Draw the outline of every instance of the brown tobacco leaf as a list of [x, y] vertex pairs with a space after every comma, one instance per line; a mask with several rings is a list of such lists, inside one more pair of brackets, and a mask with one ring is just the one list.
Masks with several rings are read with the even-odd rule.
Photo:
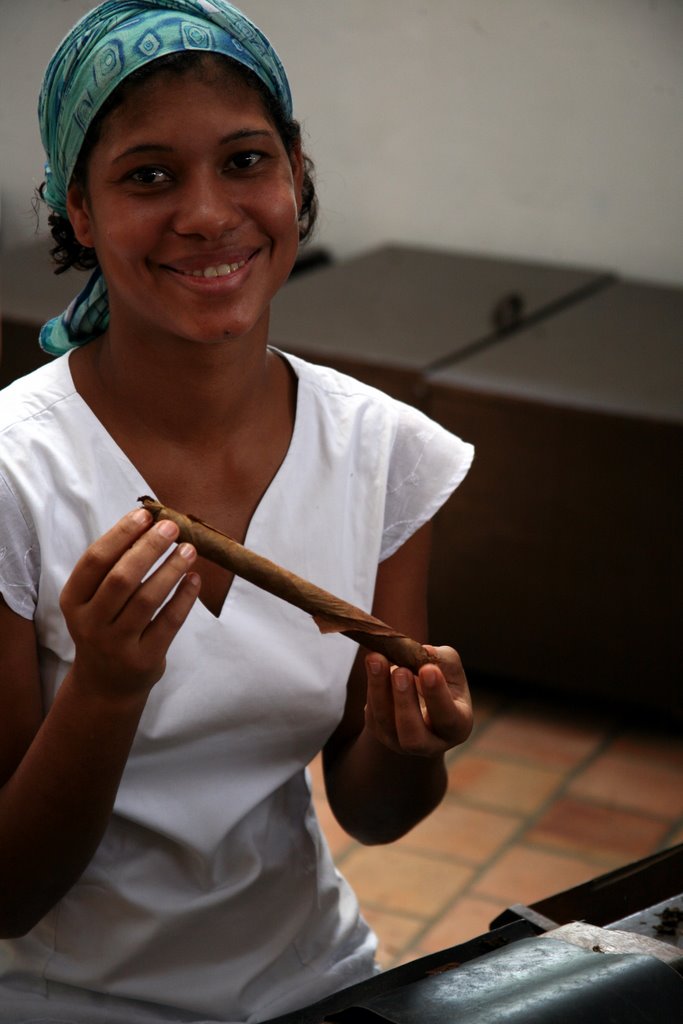
[[340, 632], [369, 649], [383, 654], [393, 663], [417, 671], [422, 665], [437, 662], [420, 644], [392, 628], [385, 623], [248, 549], [230, 537], [191, 515], [184, 514], [167, 507], [150, 497], [144, 496], [138, 499], [154, 518], [171, 520], [180, 528], [179, 540], [193, 544], [199, 554], [272, 594], [296, 606], [311, 615], [322, 633]]

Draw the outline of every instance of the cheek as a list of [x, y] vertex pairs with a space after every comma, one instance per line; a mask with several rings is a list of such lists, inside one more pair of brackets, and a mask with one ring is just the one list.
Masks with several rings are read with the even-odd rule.
[[269, 211], [273, 226], [285, 231], [296, 225], [298, 230], [299, 204], [299, 197], [291, 179], [284, 175], [276, 187], [272, 188], [264, 209]]
[[271, 207], [273, 228], [275, 233], [283, 237], [289, 243], [298, 245], [299, 233], [299, 207], [296, 196], [290, 187], [281, 193], [277, 204], [273, 203]]
[[101, 218], [101, 222], [94, 230], [95, 249], [99, 260], [103, 267], [108, 264], [129, 262], [140, 259], [149, 253], [154, 244], [155, 232], [145, 216], [123, 217], [120, 211], [112, 210], [109, 216]]

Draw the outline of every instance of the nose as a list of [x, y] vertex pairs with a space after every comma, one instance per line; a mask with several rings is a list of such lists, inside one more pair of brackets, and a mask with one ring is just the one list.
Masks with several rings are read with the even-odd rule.
[[216, 240], [237, 226], [242, 219], [243, 214], [229, 183], [214, 171], [197, 171], [187, 178], [176, 191], [176, 203], [173, 216], [173, 230], [180, 235], [194, 235], [209, 240]]

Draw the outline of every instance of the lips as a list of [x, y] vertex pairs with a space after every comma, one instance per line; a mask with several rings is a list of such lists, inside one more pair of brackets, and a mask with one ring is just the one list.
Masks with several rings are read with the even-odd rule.
[[242, 268], [251, 260], [258, 250], [237, 253], [233, 252], [218, 254], [214, 253], [180, 259], [168, 264], [160, 264], [164, 268], [182, 276], [209, 279], [220, 277], [226, 277]]

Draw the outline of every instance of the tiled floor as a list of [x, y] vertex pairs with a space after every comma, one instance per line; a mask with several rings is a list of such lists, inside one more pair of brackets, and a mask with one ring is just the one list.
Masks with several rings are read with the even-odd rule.
[[443, 949], [488, 931], [492, 919], [510, 904], [533, 902], [683, 840], [683, 729], [680, 722], [672, 725], [634, 723], [633, 718], [615, 718], [613, 710], [588, 713], [572, 709], [567, 700], [522, 696], [505, 688], [473, 684], [476, 724], [472, 738], [449, 756], [449, 790], [439, 810], [400, 841], [387, 847], [362, 847], [340, 829], [326, 804], [319, 761], [311, 766], [316, 806], [337, 864], [357, 892], [364, 914], [380, 938], [379, 960], [385, 968]]

